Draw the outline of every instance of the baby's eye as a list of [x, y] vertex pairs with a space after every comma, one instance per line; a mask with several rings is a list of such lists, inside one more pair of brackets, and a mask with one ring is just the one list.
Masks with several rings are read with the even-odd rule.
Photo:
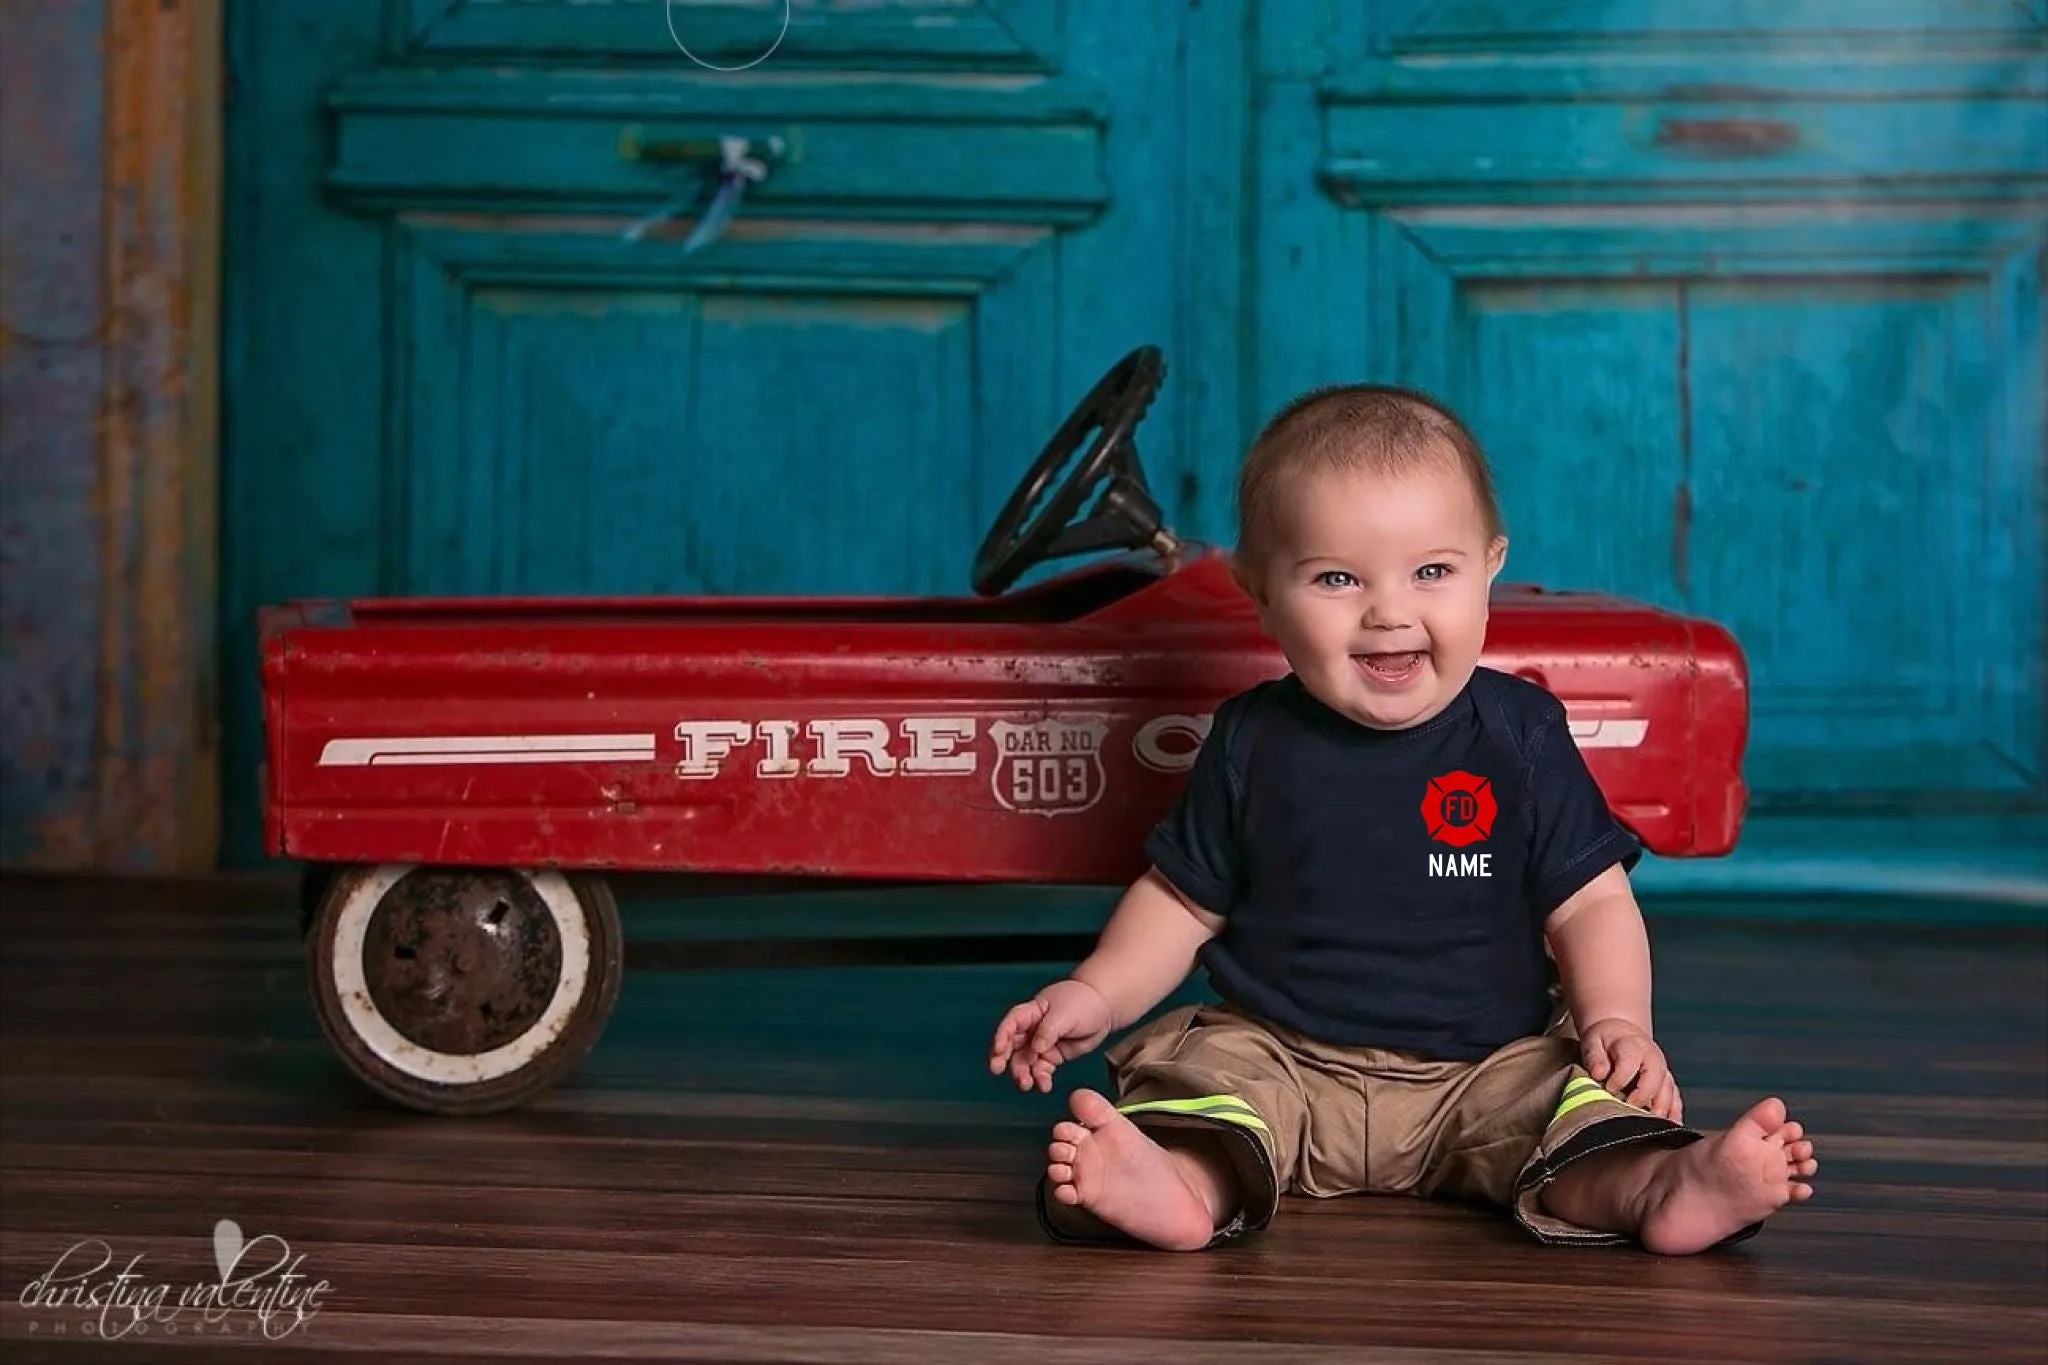
[[1433, 563], [1424, 566], [1417, 570], [1417, 577], [1423, 581], [1428, 582], [1440, 581], [1450, 576], [1453, 571], [1449, 564], [1439, 563]]
[[1317, 575], [1314, 581], [1317, 585], [1328, 588], [1339, 589], [1355, 585], [1356, 579], [1347, 572], [1339, 570], [1328, 570]]

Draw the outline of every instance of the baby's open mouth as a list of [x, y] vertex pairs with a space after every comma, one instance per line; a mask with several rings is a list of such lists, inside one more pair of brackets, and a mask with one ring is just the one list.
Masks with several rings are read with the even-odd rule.
[[1398, 680], [1408, 676], [1418, 669], [1426, 656], [1426, 651], [1405, 651], [1401, 652], [1374, 652], [1355, 656], [1367, 672], [1375, 676], [1391, 680]]

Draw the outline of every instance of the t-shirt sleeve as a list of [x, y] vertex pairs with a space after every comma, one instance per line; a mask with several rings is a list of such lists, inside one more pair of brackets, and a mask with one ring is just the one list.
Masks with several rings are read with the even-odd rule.
[[1552, 698], [1535, 735], [1530, 776], [1535, 821], [1530, 870], [1536, 911], [1543, 919], [1604, 871], [1618, 863], [1631, 870], [1641, 858], [1642, 846], [1617, 820], [1571, 735], [1563, 706]]
[[1242, 797], [1241, 775], [1232, 770], [1233, 738], [1244, 719], [1249, 697], [1240, 694], [1219, 706], [1184, 786], [1171, 811], [1152, 831], [1143, 847], [1148, 858], [1182, 895], [1213, 914], [1225, 915], [1232, 909], [1242, 885], [1243, 859], [1239, 838], [1238, 808]]

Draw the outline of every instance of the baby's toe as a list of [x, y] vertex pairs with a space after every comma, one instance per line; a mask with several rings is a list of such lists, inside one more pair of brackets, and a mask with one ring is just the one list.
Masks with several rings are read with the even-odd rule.
[[1070, 1121], [1062, 1121], [1055, 1124], [1052, 1130], [1052, 1137], [1054, 1141], [1078, 1145], [1088, 1137], [1090, 1131], [1080, 1124]]
[[1775, 1136], [1787, 1121], [1787, 1110], [1782, 1100], [1776, 1097], [1770, 1097], [1754, 1103], [1732, 1126], [1735, 1131], [1747, 1129], [1756, 1135], [1767, 1137]]
[[1076, 1147], [1072, 1142], [1054, 1141], [1048, 1145], [1047, 1152], [1048, 1160], [1057, 1163], [1071, 1163], [1076, 1157]]
[[1117, 1112], [1112, 1102], [1100, 1093], [1085, 1088], [1074, 1092], [1069, 1101], [1070, 1112], [1076, 1120], [1090, 1129], [1101, 1127], [1117, 1117]]
[[1072, 1165], [1063, 1163], [1052, 1163], [1047, 1166], [1047, 1177], [1057, 1187], [1070, 1186], [1074, 1179]]

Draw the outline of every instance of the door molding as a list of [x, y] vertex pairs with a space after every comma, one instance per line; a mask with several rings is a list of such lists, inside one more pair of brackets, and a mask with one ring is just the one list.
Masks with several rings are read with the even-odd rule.
[[1700, 85], [1698, 60], [1683, 56], [1617, 62], [1598, 56], [1539, 64], [1485, 58], [1419, 63], [1389, 57], [1365, 59], [1320, 84], [1324, 146], [1317, 177], [1325, 192], [1344, 206], [1525, 203], [1533, 197], [1581, 204], [1675, 200], [1733, 203], [1973, 197], [2039, 201], [2048, 196], [2048, 123], [2038, 112], [2048, 97], [2048, 57], [2033, 53], [1928, 53], [1911, 64], [1843, 62], [1838, 55], [1767, 54], [1721, 63], [1712, 85]]
[[800, 83], [741, 83], [712, 75], [668, 70], [620, 73], [566, 69], [415, 70], [392, 67], [347, 76], [327, 95], [336, 130], [328, 184], [338, 203], [351, 209], [413, 211], [430, 207], [642, 212], [671, 200], [716, 160], [707, 150], [698, 166], [637, 159], [634, 147], [712, 145], [723, 135], [780, 140], [787, 153], [745, 197], [742, 219], [761, 211], [815, 218], [861, 217], [929, 222], [1012, 222], [1080, 226], [1093, 220], [1110, 201], [1103, 151], [1109, 116], [1103, 94], [1082, 82], [1040, 75], [971, 83], [952, 77], [900, 75], [882, 81], [841, 74]]

